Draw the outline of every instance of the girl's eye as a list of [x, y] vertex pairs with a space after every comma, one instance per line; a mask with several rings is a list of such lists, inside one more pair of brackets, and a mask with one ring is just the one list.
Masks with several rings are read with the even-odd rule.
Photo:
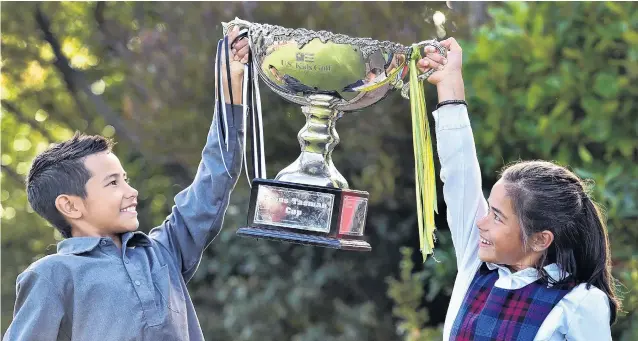
[[114, 180], [110, 182], [109, 185], [117, 185], [117, 181], [115, 180]]
[[494, 215], [494, 220], [498, 222], [502, 222], [501, 218], [490, 208], [492, 207], [488, 207], [488, 212]]

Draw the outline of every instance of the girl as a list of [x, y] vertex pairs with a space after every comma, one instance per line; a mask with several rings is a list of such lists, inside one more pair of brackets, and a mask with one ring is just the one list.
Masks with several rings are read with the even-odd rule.
[[454, 38], [440, 42], [449, 50], [446, 60], [433, 49], [418, 63], [423, 73], [431, 68], [438, 70], [427, 81], [437, 86], [439, 103], [434, 114], [444, 196], [447, 206], [447, 219], [451, 230], [457, 261], [458, 271], [444, 327], [444, 340], [611, 340], [610, 326], [615, 320], [620, 303], [615, 294], [607, 232], [599, 210], [586, 191], [583, 182], [566, 168], [544, 161], [520, 162], [505, 168], [486, 202], [481, 192], [481, 177], [468, 115], [461, 70], [462, 50]]

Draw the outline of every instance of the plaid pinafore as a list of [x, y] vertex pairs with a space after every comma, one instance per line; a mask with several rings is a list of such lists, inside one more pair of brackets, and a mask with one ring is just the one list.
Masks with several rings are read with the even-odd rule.
[[498, 278], [498, 270], [491, 270], [483, 263], [471, 283], [451, 330], [450, 340], [461, 341], [483, 341], [494, 340], [515, 341], [533, 340], [543, 322], [555, 305], [573, 288], [573, 284], [567, 285], [568, 289], [549, 288], [538, 280], [514, 291], [493, 286]]

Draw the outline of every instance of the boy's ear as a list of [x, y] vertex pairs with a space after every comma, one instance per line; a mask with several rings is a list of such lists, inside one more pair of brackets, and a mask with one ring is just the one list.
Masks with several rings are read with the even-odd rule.
[[78, 219], [82, 217], [83, 203], [81, 199], [77, 196], [62, 194], [57, 197], [55, 201], [55, 205], [59, 212], [67, 219]]

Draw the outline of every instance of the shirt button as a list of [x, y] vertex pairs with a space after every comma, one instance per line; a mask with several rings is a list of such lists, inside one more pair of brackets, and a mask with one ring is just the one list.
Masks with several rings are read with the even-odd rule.
[[106, 246], [107, 242], [103, 240], [99, 243], [104, 246], [105, 244]]
[[130, 260], [126, 259], [123, 261], [127, 264], [129, 264], [129, 261]]
[[135, 285], [139, 286], [142, 284], [140, 283], [142, 282], [138, 281], [133, 282], [135, 283]]

